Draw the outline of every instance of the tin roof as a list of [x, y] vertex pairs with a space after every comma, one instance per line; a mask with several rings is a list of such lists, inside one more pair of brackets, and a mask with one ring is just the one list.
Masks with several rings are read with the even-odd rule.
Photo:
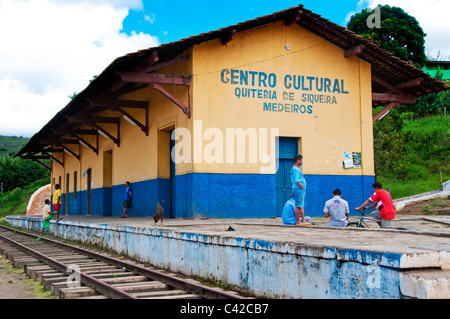
[[[372, 81], [372, 92], [383, 93], [390, 93], [400, 84], [402, 92], [414, 97], [449, 89], [446, 84], [433, 78], [421, 70], [398, 58], [376, 45], [351, 31], [328, 20], [300, 5], [295, 7], [217, 30], [203, 33], [173, 42], [127, 54], [117, 58], [81, 92], [77, 95], [40, 130], [30, 140], [15, 156], [23, 156], [40, 152], [51, 145], [41, 140], [54, 135], [52, 129], [59, 128], [68, 122], [67, 116], [75, 115], [85, 108], [90, 103], [86, 100], [97, 97], [120, 80], [120, 76], [115, 72], [131, 70], [142, 63], [157, 52], [158, 60], [155, 65], [172, 60], [187, 49], [203, 42], [219, 38], [230, 40], [233, 33], [240, 32], [278, 21], [285, 21], [286, 26], [295, 23], [325, 39], [352, 55], [356, 55], [371, 64], [373, 79], [381, 79], [381, 81]], [[374, 101], [373, 105], [386, 104], [381, 101]], [[380, 83], [388, 83], [389, 89]]]

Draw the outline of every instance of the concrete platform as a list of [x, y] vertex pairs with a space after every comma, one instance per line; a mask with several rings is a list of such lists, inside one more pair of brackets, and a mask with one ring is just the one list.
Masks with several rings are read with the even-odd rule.
[[[197, 220], [165, 219], [163, 227], [154, 224], [151, 218], [122, 218], [78, 216], [64, 216], [59, 223], [51, 222], [50, 232], [59, 237], [99, 246], [153, 265], [184, 274], [212, 279], [259, 297], [284, 298], [450, 298], [449, 276], [450, 264], [450, 221], [448, 217], [410, 217], [398, 218], [391, 226], [407, 228], [407, 231], [393, 230], [381, 230], [375, 224], [373, 229], [329, 228], [325, 218], [313, 218], [313, 226], [301, 227], [282, 225], [281, 218], [263, 219], [215, 219]], [[40, 229], [41, 221], [40, 217], [24, 216], [7, 216], [7, 220], [11, 225], [36, 230]], [[439, 286], [428, 279], [430, 269], [439, 279]], [[232, 231], [227, 231], [231, 225]]]

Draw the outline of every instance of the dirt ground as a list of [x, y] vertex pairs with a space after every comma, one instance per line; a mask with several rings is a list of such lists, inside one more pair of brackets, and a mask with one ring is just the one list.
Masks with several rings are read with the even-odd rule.
[[47, 293], [42, 291], [42, 286], [36, 282], [34, 282], [27, 277], [25, 273], [15, 268], [10, 264], [7, 261], [6, 257], [0, 254], [0, 299], [53, 299], [51, 295]]
[[433, 216], [440, 215], [446, 215], [450, 216], [450, 198], [437, 198], [435, 199], [418, 202], [411, 203], [407, 205], [401, 210], [397, 214], [398, 217], [403, 215], [407, 216], [412, 215]]

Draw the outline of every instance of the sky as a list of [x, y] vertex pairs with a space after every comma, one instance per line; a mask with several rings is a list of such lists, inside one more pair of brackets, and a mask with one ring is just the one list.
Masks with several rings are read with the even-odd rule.
[[82, 92], [94, 76], [99, 74], [116, 58], [126, 54], [215, 30], [303, 4], [308, 9], [335, 23], [345, 27], [352, 15], [368, 7], [373, 8], [380, 3], [400, 7], [418, 20], [426, 35], [426, 53], [434, 58], [450, 60], [450, 21], [448, 14], [450, 7], [450, 0], [284, 0], [238, 0], [217, 1], [193, 0], [189, 1], [171, 0], [0, 0], [0, 135], [31, 137], [36, 133], [69, 103], [71, 94]]

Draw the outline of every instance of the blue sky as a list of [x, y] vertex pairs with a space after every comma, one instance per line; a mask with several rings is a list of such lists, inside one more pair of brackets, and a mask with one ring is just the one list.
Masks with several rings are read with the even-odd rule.
[[85, 89], [93, 77], [101, 73], [114, 59], [123, 55], [225, 27], [303, 4], [308, 9], [335, 23], [345, 27], [351, 15], [369, 7], [373, 8], [380, 3], [400, 7], [417, 19], [426, 33], [426, 53], [434, 58], [438, 56], [450, 61], [450, 43], [448, 34], [450, 27], [448, 16], [450, 9], [450, 0], [295, 0], [229, 0], [225, 1], [135, 0], [0, 0], [0, 106], [0, 135], [13, 135], [30, 137], [40, 130], [55, 114], [69, 103], [70, 96]]
[[158, 37], [163, 44], [202, 33], [215, 30], [276, 12], [303, 4], [305, 8], [310, 10], [339, 25], [346, 26], [346, 18], [348, 13], [356, 10], [360, 1], [342, 1], [292, 0], [276, 1], [270, 0], [248, 1], [229, 0], [225, 1], [183, 1], [143, 0], [143, 9], [131, 10], [123, 24], [125, 33], [129, 34], [133, 31], [148, 33]]

